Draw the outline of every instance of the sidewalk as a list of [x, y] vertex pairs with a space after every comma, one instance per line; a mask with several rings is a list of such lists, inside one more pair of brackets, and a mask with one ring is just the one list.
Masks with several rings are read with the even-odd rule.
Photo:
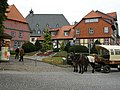
[[52, 65], [47, 63], [36, 61], [38, 60], [42, 60], [42, 59], [47, 57], [33, 56], [24, 56], [24, 62], [19, 62], [19, 59], [15, 59], [14, 55], [13, 57], [12, 55], [10, 58], [10, 61], [6, 62], [0, 62], [0, 71], [18, 71], [22, 72], [20, 71], [29, 72], [53, 72], [66, 71], [64, 72], [68, 71], [72, 71], [71, 68], [65, 68], [59, 67], [55, 65]]
[[53, 54], [49, 56], [39, 56], [35, 54], [31, 56], [29, 56], [25, 55], [24, 58], [29, 59], [41, 61], [43, 58], [46, 58], [54, 56], [56, 53]]

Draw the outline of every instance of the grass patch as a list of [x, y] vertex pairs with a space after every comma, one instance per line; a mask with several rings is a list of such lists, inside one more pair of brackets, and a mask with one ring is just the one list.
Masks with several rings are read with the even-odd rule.
[[43, 62], [48, 63], [54, 65], [60, 66], [61, 65], [65, 65], [67, 63], [64, 63], [62, 57], [51, 57], [47, 58], [43, 58], [42, 61]]
[[57, 54], [53, 57], [67, 57], [68, 53], [65, 51], [59, 51], [61, 52], [57, 52]]

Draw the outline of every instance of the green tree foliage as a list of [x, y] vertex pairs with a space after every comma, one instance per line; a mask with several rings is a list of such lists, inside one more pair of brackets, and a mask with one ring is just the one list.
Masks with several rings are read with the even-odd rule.
[[96, 48], [95, 49], [95, 45], [100, 44], [102, 44], [97, 40], [96, 40], [93, 45], [93, 46], [90, 51], [91, 54], [94, 53], [98, 54], [98, 52]]
[[33, 52], [36, 51], [36, 46], [34, 44], [30, 42], [27, 42], [23, 44], [22, 47], [24, 49], [25, 53]]
[[36, 51], [40, 50], [42, 47], [42, 45], [39, 40], [36, 40], [35, 44], [36, 48]]
[[7, 11], [6, 8], [7, 10], [8, 6], [7, 0], [0, 0], [0, 36], [2, 36], [4, 31], [4, 28], [3, 21], [5, 21], [7, 18], [8, 17], [4, 14], [8, 12]]
[[60, 46], [60, 50], [63, 51], [64, 51], [65, 45], [64, 47], [64, 42], [63, 40]]
[[65, 46], [64, 50], [68, 52], [70, 46], [70, 42], [68, 42]]
[[52, 48], [52, 41], [51, 36], [48, 30], [48, 28], [46, 28], [44, 32], [44, 39], [43, 44], [43, 48], [46, 52], [46, 50], [51, 50]]

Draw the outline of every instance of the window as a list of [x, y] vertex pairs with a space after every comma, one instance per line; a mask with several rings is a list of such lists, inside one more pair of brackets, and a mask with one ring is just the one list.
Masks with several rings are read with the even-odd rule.
[[46, 24], [46, 27], [49, 27], [49, 24]]
[[64, 36], [68, 36], [69, 34], [69, 32], [68, 31], [64, 31]]
[[104, 43], [105, 45], [109, 45], [109, 39], [104, 39]]
[[32, 38], [31, 41], [34, 42], [35, 40], [35, 38]]
[[22, 38], [23, 36], [23, 32], [20, 31], [19, 34], [19, 38]]
[[90, 44], [89, 42], [90, 46], [88, 47], [92, 48], [94, 43], [94, 39], [90, 39]]
[[112, 49], [110, 49], [111, 53], [111, 55], [114, 55], [114, 50]]
[[79, 35], [80, 33], [80, 29], [76, 29], [76, 35]]
[[37, 27], [39, 27], [39, 24], [36, 24]]
[[21, 46], [21, 42], [17, 41], [14, 41], [14, 47], [16, 47], [16, 48]]
[[59, 26], [59, 24], [57, 24], [56, 27], [57, 29]]
[[89, 34], [93, 34], [94, 33], [94, 29], [93, 28], [89, 28]]
[[78, 39], [76, 39], [76, 44], [80, 44], [80, 40]]
[[51, 36], [55, 36], [56, 34], [55, 30], [54, 32], [51, 32]]
[[36, 34], [36, 31], [35, 28], [32, 32], [32, 34]]
[[14, 38], [16, 36], [16, 32], [12, 31], [11, 34], [12, 37]]
[[41, 31], [39, 30], [36, 32], [39, 34], [41, 34]]
[[104, 33], [108, 33], [109, 31], [108, 27], [104, 27]]
[[115, 55], [120, 55], [120, 49], [115, 49]]
[[100, 21], [99, 20], [98, 18], [94, 18], [92, 19], [85, 19], [85, 23], [96, 22]]

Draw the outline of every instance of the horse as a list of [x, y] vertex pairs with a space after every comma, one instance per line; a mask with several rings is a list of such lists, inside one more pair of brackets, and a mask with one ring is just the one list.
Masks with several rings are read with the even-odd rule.
[[79, 67], [79, 73], [83, 74], [85, 70], [86, 71], [87, 71], [87, 67], [89, 62], [87, 58], [84, 54], [79, 54], [71, 53], [70, 57], [72, 60], [73, 65], [74, 69], [74, 72], [78, 72], [78, 65]]

